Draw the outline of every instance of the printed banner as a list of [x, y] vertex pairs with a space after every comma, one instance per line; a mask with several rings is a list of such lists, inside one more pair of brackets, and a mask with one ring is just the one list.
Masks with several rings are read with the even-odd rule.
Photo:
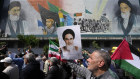
[[53, 36], [57, 34], [56, 32], [58, 27], [69, 26], [75, 25], [79, 25], [81, 34], [84, 35], [125, 35], [123, 36], [132, 35], [140, 35], [140, 6], [140, 1], [138, 0], [8, 0], [4, 0], [3, 9], [2, 7], [0, 22], [0, 37], [15, 37], [20, 34], [25, 35], [34, 35]]

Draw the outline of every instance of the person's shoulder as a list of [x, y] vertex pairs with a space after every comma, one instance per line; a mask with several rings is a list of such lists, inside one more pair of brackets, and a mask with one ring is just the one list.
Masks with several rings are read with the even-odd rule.
[[113, 71], [110, 69], [106, 72], [108, 72], [108, 79], [119, 79], [118, 75]]
[[13, 68], [11, 65], [9, 66], [7, 66], [2, 72], [9, 74], [10, 72]]
[[45, 63], [49, 63], [49, 62], [48, 58], [45, 62]]
[[59, 67], [55, 65], [53, 66], [51, 66], [50, 71], [55, 71], [59, 70]]

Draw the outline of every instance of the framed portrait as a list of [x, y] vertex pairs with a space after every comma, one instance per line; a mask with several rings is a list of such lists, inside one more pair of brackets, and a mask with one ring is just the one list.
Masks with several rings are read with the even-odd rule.
[[72, 60], [75, 59], [82, 59], [82, 54], [81, 49], [82, 49], [81, 45], [81, 41], [80, 26], [78, 25], [74, 25], [72, 26], [68, 26], [60, 27], [57, 29], [57, 33], [59, 41], [59, 44], [62, 51], [61, 56], [62, 59]]

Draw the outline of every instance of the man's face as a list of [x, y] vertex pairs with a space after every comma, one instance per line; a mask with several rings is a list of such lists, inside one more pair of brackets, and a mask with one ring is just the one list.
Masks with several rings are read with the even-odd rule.
[[88, 62], [88, 68], [90, 71], [94, 71], [93, 72], [98, 70], [100, 63], [101, 58], [97, 52], [93, 52], [87, 60]]
[[66, 45], [73, 45], [73, 36], [70, 34], [66, 34], [65, 37], [64, 42], [65, 40]]
[[49, 28], [51, 28], [53, 24], [53, 19], [46, 19], [46, 26]]
[[130, 12], [131, 10], [131, 9], [127, 4], [123, 3], [120, 4], [120, 9], [122, 13]]
[[12, 9], [8, 11], [9, 15], [11, 21], [18, 21], [19, 19], [20, 11], [20, 7], [13, 7]]
[[18, 16], [20, 15], [20, 7], [13, 7], [12, 9], [7, 12], [11, 15]]

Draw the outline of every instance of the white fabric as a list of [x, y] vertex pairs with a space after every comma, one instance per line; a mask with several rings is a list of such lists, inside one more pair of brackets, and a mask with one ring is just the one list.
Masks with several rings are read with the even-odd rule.
[[[11, 26], [12, 26], [14, 31], [16, 32], [17, 26], [17, 22], [15, 21], [11, 21]], [[11, 35], [10, 29], [8, 24], [7, 22], [5, 33], [9, 35]]]
[[41, 69], [43, 72], [44, 67], [43, 69], [44, 65], [44, 62], [42, 61], [40, 61], [40, 71]]
[[77, 50], [74, 48], [69, 51], [71, 52], [67, 51], [64, 51], [64, 49], [61, 49], [65, 52], [62, 53], [62, 59], [82, 59], [82, 55], [79, 51], [81, 50]]
[[14, 22], [15, 20], [15, 22], [19, 20], [19, 16], [15, 15], [9, 15], [10, 20]]
[[123, 24], [126, 30], [127, 27], [130, 15], [130, 12], [125, 12], [127, 13], [121, 13], [122, 18], [124, 19], [124, 23]]
[[44, 62], [43, 62], [41, 57], [39, 55], [36, 59], [40, 64], [40, 70], [44, 71], [43, 70]]
[[44, 66], [44, 70], [43, 71], [46, 75], [48, 73], [49, 65], [48, 59], [47, 61], [46, 59]]
[[12, 64], [8, 66], [3, 70], [3, 73], [7, 74], [10, 78], [11, 79], [19, 79], [19, 70], [17, 65], [13, 64]]
[[12, 59], [9, 57], [7, 57], [2, 60], [1, 61], [1, 62], [12, 63]]
[[126, 61], [135, 67], [139, 69], [140, 69], [140, 65], [139, 61], [140, 63], [140, 58], [134, 54], [132, 52], [132, 56], [134, 60], [126, 60]]

